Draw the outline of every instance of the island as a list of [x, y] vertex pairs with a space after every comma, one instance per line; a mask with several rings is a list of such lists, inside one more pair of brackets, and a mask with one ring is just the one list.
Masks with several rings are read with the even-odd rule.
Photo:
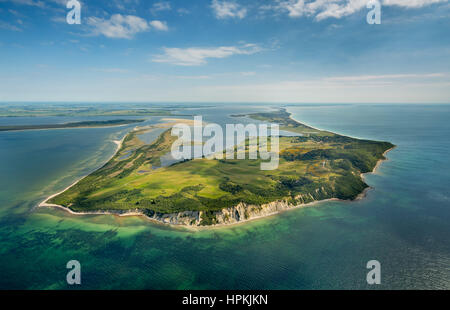
[[37, 130], [50, 129], [62, 129], [85, 128], [104, 127], [108, 127], [121, 126], [130, 124], [139, 123], [146, 120], [131, 120], [133, 119], [126, 120], [118, 119], [120, 120], [96, 121], [92, 121], [74, 122], [59, 124], [51, 124], [29, 125], [18, 125], [4, 126], [0, 126], [0, 132], [9, 131]]
[[[294, 120], [284, 108], [273, 112], [234, 116], [247, 117], [256, 121], [280, 124], [280, 129], [299, 134], [295, 136], [283, 136], [279, 137], [280, 159], [278, 170], [265, 171], [260, 169], [261, 159], [251, 160], [223, 160], [200, 158], [167, 164], [166, 158], [175, 139], [171, 134], [170, 128], [176, 123], [190, 121], [170, 119], [167, 123], [137, 128], [126, 135], [119, 145], [118, 151], [104, 166], [77, 182], [60, 193], [53, 195], [43, 202], [40, 206], [62, 208], [74, 214], [94, 214], [141, 215], [160, 223], [193, 227], [225, 225], [233, 224], [271, 215], [287, 210], [310, 205], [324, 200], [356, 200], [370, 187], [364, 181], [363, 174], [372, 172], [380, 161], [385, 160], [385, 153], [395, 147], [392, 143], [357, 139], [313, 128]], [[152, 144], [145, 143], [138, 137], [151, 130], [164, 130]]]

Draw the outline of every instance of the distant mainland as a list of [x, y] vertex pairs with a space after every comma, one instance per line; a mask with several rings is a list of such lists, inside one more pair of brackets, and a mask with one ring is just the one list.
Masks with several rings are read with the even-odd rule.
[[0, 126], [0, 132], [9, 131], [35, 130], [52, 129], [77, 128], [105, 127], [109, 127], [118, 126], [137, 123], [143, 122], [145, 120], [126, 120], [118, 119], [120, 120], [96, 121], [92, 121], [74, 122], [59, 124], [50, 124], [28, 125], [18, 125], [4, 126]]

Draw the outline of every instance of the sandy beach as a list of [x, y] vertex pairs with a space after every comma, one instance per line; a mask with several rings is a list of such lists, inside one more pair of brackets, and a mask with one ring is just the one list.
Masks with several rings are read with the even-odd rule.
[[[48, 197], [42, 202], [37, 206], [40, 207], [47, 207], [60, 208], [65, 210], [72, 214], [77, 214], [77, 213], [69, 209], [59, 205], [51, 204], [47, 203], [48, 201], [57, 196], [63, 193], [69, 189], [74, 186], [88, 175], [90, 174], [87, 175], [82, 177], [61, 191], [52, 195]], [[123, 142], [125, 138], [128, 134], [127, 134], [120, 140], [115, 140], [111, 141], [115, 144], [116, 144], [117, 148], [113, 155], [108, 159], [108, 161], [110, 160], [118, 153], [122, 146]]]

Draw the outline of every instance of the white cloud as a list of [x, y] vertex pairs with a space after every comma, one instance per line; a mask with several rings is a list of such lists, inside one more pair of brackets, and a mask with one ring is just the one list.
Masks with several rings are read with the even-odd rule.
[[103, 35], [109, 38], [123, 38], [130, 39], [136, 34], [142, 32], [148, 31], [150, 28], [149, 23], [144, 19], [137, 16], [116, 14], [110, 17], [110, 19], [104, 19], [96, 17], [89, 17], [87, 20], [87, 24], [92, 27], [92, 35]]
[[154, 14], [161, 11], [167, 11], [171, 10], [171, 6], [170, 2], [165, 1], [161, 1], [161, 2], [154, 3], [151, 9], [151, 12]]
[[318, 6], [317, 9], [321, 7], [323, 8], [323, 11], [316, 15], [316, 20], [320, 20], [332, 17], [339, 18], [350, 15], [358, 11], [367, 6], [368, 0], [350, 0], [345, 3], [340, 5], [333, 3], [327, 6]]
[[[129, 11], [136, 12], [136, 6], [139, 5], [140, 1], [141, 0], [111, 0], [108, 2], [112, 2], [113, 5], [118, 9], [122, 11]], [[66, 2], [67, 4], [67, 0], [52, 0], [55, 1], [59, 1]]]
[[40, 7], [42, 8], [46, 6], [45, 5], [44, 1], [36, 0], [0, 0], [0, 2], [10, 2], [21, 5], [26, 5]]
[[285, 1], [283, 0], [275, 7], [279, 10], [287, 12], [290, 17], [315, 16], [316, 19], [319, 20], [331, 17], [340, 18], [354, 13], [367, 6], [368, 0], [316, 0], [312, 1], [298, 0], [289, 0]]
[[417, 8], [436, 3], [448, 2], [448, 0], [384, 0], [382, 4], [388, 6], [392, 5], [413, 8]]
[[226, 58], [235, 55], [250, 55], [261, 51], [261, 49], [258, 45], [252, 44], [246, 44], [242, 46], [228, 46], [209, 48], [195, 48], [197, 47], [189, 48], [164, 48], [164, 54], [154, 56], [152, 60], [153, 62], [162, 63], [168, 63], [183, 66], [196, 66], [206, 64], [208, 58], [218, 58], [216, 59]]
[[190, 13], [190, 11], [188, 9], [184, 8], [178, 8], [177, 11], [178, 14], [181, 15], [186, 15]]
[[5, 22], [4, 22], [0, 20], [0, 29], [4, 29], [14, 31], [18, 31], [18, 32], [22, 31], [22, 29], [15, 25]]
[[237, 18], [241, 19], [245, 17], [247, 13], [247, 9], [236, 3], [237, 2], [227, 1], [213, 0], [211, 6], [216, 17], [216, 18], [220, 19], [233, 18]]
[[166, 22], [161, 21], [157, 20], [154, 20], [149, 23], [153, 28], [155, 28], [157, 30], [164, 31], [168, 31], [168, 27]]
[[[25, 5], [37, 7], [42, 8], [48, 8], [47, 4], [46, 6], [46, 1], [40, 0], [0, 0], [0, 3], [5, 2], [11, 2], [18, 5]], [[66, 6], [68, 0], [47, 0], [47, 2], [52, 2], [56, 4]]]
[[[318, 20], [322, 20], [328, 18], [341, 18], [350, 15], [359, 11], [367, 6], [369, 0], [278, 0], [276, 5], [268, 6], [264, 6], [263, 10], [271, 9], [280, 12], [286, 12], [290, 17], [295, 18], [306, 16], [311, 16]], [[408, 8], [417, 8], [437, 3], [449, 2], [447, 0], [383, 0], [381, 5], [390, 6], [396, 6]]]
[[[50, 1], [63, 6], [66, 7], [68, 0], [50, 0]], [[77, 0], [83, 5], [81, 2], [83, 1]]]
[[284, 10], [287, 11], [289, 16], [292, 17], [299, 17], [305, 15], [307, 12], [304, 1], [302, 0], [294, 1], [296, 0], [291, 0], [287, 1], [281, 2], [280, 3], [278, 7], [280, 10]]

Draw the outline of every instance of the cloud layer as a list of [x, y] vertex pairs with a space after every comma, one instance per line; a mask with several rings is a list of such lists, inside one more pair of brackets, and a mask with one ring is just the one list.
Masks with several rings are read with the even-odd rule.
[[87, 23], [91, 28], [91, 33], [94, 35], [103, 35], [109, 38], [122, 38], [129, 39], [133, 38], [135, 34], [153, 29], [163, 31], [168, 31], [167, 23], [156, 20], [148, 22], [144, 19], [137, 16], [129, 15], [113, 14], [109, 19], [105, 19], [96, 17], [90, 17], [87, 19]]
[[227, 1], [213, 0], [211, 6], [216, 17], [216, 18], [220, 19], [233, 18], [237, 18], [241, 19], [245, 17], [247, 13], [247, 9], [236, 3], [237, 2]]
[[[277, 0], [276, 4], [264, 7], [265, 10], [269, 9], [283, 13], [287, 13], [289, 17], [296, 18], [307, 16], [311, 16], [319, 21], [328, 18], [341, 18], [355, 13], [366, 7], [370, 0]], [[447, 0], [379, 0], [385, 6], [396, 6], [408, 8], [418, 8], [437, 3], [449, 2]]]
[[166, 22], [163, 22], [158, 20], [154, 20], [149, 23], [153, 28], [155, 28], [157, 30], [164, 31], [168, 31], [168, 27]]
[[260, 47], [254, 44], [246, 44], [242, 46], [227, 46], [208, 48], [198, 48], [194, 47], [190, 48], [164, 48], [164, 53], [153, 57], [152, 61], [159, 63], [168, 63], [183, 66], [196, 66], [206, 64], [208, 58], [226, 58], [235, 55], [250, 55], [262, 51]]
[[169, 11], [172, 9], [171, 6], [170, 2], [166, 1], [164, 1], [160, 2], [154, 3], [151, 9], [151, 11], [154, 15], [155, 14], [162, 11]]

